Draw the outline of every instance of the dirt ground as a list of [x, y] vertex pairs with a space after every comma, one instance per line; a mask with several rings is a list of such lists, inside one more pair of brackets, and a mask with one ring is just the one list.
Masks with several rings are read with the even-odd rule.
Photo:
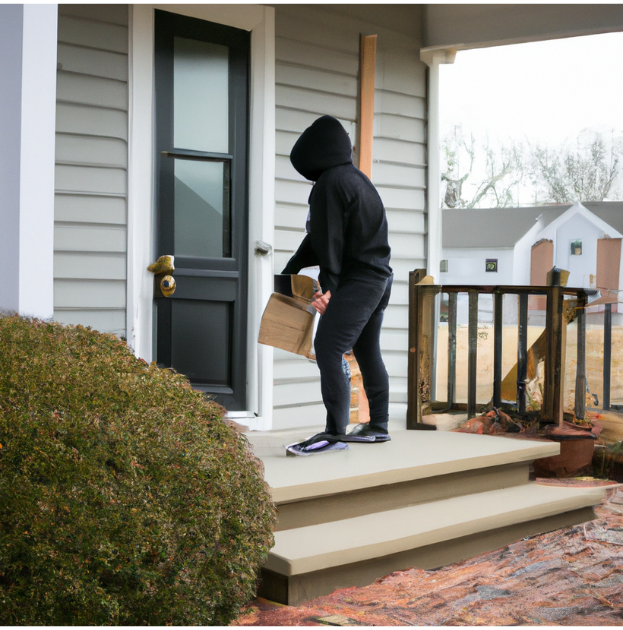
[[407, 625], [494, 626], [518, 625], [523, 626], [623, 626], [623, 492], [619, 489], [609, 490], [606, 500], [596, 509], [597, 520], [525, 539], [495, 551], [435, 570], [412, 569], [393, 573], [364, 588], [347, 588], [297, 607], [285, 607], [256, 599], [248, 604], [233, 625], [246, 626], [301, 626], [332, 625], [403, 626]]
[[[480, 326], [477, 350], [478, 377], [477, 382], [477, 401], [484, 404], [491, 400], [493, 391], [493, 328], [489, 326]], [[597, 394], [600, 406], [603, 399], [603, 327], [587, 327], [586, 333], [587, 347], [586, 356], [588, 385], [591, 392]], [[612, 331], [611, 403], [623, 402], [623, 327], [615, 326]], [[457, 331], [457, 357], [456, 402], [467, 402], [467, 369], [468, 339], [466, 326], [458, 326]], [[576, 325], [572, 324], [568, 326], [565, 374], [566, 406], [573, 407], [577, 353], [577, 338]], [[437, 400], [445, 401], [447, 397], [447, 356], [448, 330], [447, 326], [440, 326], [437, 345]], [[517, 361], [517, 326], [505, 326], [503, 333], [503, 377], [507, 374]], [[542, 327], [528, 326], [528, 348], [532, 345], [543, 331]]]

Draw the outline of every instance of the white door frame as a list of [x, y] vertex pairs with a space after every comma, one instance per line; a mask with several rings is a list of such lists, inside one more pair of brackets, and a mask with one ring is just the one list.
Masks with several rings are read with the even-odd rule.
[[257, 241], [273, 244], [274, 230], [275, 133], [275, 41], [274, 8], [260, 5], [171, 5], [139, 4], [130, 6], [129, 58], [128, 237], [127, 324], [128, 342], [136, 355], [150, 362], [153, 355], [153, 276], [145, 269], [154, 260], [155, 242], [155, 196], [154, 114], [155, 110], [154, 69], [154, 10], [158, 9], [251, 31], [250, 88], [248, 309], [247, 370], [247, 411], [228, 414], [252, 429], [269, 429], [272, 424], [273, 353], [270, 347], [258, 345], [257, 338], [262, 310], [272, 292], [273, 278], [272, 250], [267, 256], [256, 252]]

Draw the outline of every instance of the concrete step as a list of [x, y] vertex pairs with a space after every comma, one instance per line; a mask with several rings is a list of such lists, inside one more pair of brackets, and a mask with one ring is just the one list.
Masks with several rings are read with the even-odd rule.
[[511, 464], [481, 468], [378, 486], [374, 486], [331, 495], [278, 504], [278, 521], [275, 531], [279, 531], [341, 520], [464, 495], [518, 486], [527, 483], [529, 478], [529, 462], [520, 462]]
[[349, 443], [349, 450], [304, 457], [286, 457], [284, 445], [297, 439], [290, 435], [273, 438], [283, 443], [272, 456], [261, 456], [265, 469], [265, 478], [271, 490], [273, 500], [279, 505], [416, 480], [431, 479], [435, 477], [521, 463], [529, 463], [537, 458], [558, 455], [560, 446], [556, 443], [548, 441], [516, 440], [503, 437], [446, 432], [412, 431], [392, 431], [392, 441], [374, 444]]
[[556, 442], [445, 432], [391, 430], [392, 442], [373, 444], [349, 443], [349, 450], [307, 457], [286, 457], [284, 446], [318, 432], [318, 427], [247, 435], [264, 462], [266, 480], [280, 514], [275, 538], [276, 542], [264, 568], [260, 595], [277, 602], [294, 605], [342, 587], [365, 585], [395, 570], [413, 567], [434, 568], [504, 546], [520, 538], [595, 518], [591, 507], [602, 499], [604, 490], [542, 487], [528, 482], [528, 470], [534, 459], [556, 455], [560, 447]]
[[365, 585], [394, 571], [413, 567], [434, 568], [498, 548], [524, 537], [589, 520], [594, 518], [592, 507], [601, 501], [605, 493], [603, 489], [576, 489], [538, 486], [532, 482], [521, 485], [460, 496], [276, 532], [274, 548], [270, 553], [264, 568], [260, 595], [274, 601], [292, 605], [329, 593], [338, 588]]

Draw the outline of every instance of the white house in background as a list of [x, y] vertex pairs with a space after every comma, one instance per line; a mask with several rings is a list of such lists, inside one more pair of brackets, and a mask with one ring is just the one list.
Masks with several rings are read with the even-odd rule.
[[[623, 290], [623, 260], [621, 256], [621, 240], [623, 236], [623, 202], [588, 202], [583, 204], [512, 208], [484, 209], [443, 209], [443, 243], [440, 279], [441, 284], [505, 285], [542, 285], [546, 283], [546, 274], [554, 266], [568, 270], [570, 274], [567, 285], [571, 287], [600, 288], [603, 297], [608, 296], [616, 302], [618, 291]], [[482, 299], [481, 316], [486, 322], [492, 308], [486, 299]], [[512, 321], [515, 314], [508, 299], [509, 311], [505, 321]], [[537, 301], [532, 307], [539, 311], [543, 305]], [[594, 306], [588, 312], [603, 310], [603, 306]], [[612, 305], [613, 312], [617, 312], [617, 304]]]
[[[438, 80], [440, 63], [452, 63], [458, 50], [623, 30], [623, 5], [403, 5], [369, 4], [317, 5], [205, 4], [0, 4], [0, 242], [4, 264], [0, 308], [71, 324], [81, 324], [125, 337], [138, 356], [177, 368], [199, 389], [214, 394], [238, 420], [256, 430], [318, 424], [324, 414], [316, 365], [256, 343], [260, 318], [273, 286], [273, 278], [303, 238], [310, 185], [291, 168], [287, 155], [299, 134], [319, 116], [327, 113], [341, 120], [358, 147], [362, 138], [372, 145], [371, 176], [387, 208], [395, 282], [382, 333], [382, 348], [390, 376], [392, 417], [404, 418], [407, 404], [408, 271], [424, 267], [436, 278], [442, 256], [439, 159]], [[463, 252], [451, 256], [450, 271], [459, 273], [454, 260], [471, 265], [463, 250], [479, 246], [499, 262], [498, 278], [523, 278], [514, 250], [523, 246], [527, 257], [532, 240], [518, 245], [514, 234], [541, 230], [535, 222], [517, 229], [495, 228], [501, 240], [486, 236], [492, 225], [486, 220], [481, 228], [459, 230], [455, 241]], [[361, 125], [361, 36], [376, 35], [376, 66], [370, 91], [373, 126]], [[153, 278], [146, 267], [162, 254], [175, 254], [177, 292], [170, 299], [154, 296]], [[460, 278], [480, 283], [486, 274], [470, 272]]]

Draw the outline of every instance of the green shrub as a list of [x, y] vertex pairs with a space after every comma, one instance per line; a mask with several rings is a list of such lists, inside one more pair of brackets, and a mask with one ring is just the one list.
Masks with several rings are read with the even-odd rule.
[[185, 377], [135, 358], [125, 343], [83, 327], [70, 327], [15, 317], [0, 317], [0, 625], [183, 624], [227, 624], [253, 594], [258, 568], [271, 546], [275, 512], [256, 459], [248, 452], [246, 439], [222, 420], [222, 408], [191, 389]]

